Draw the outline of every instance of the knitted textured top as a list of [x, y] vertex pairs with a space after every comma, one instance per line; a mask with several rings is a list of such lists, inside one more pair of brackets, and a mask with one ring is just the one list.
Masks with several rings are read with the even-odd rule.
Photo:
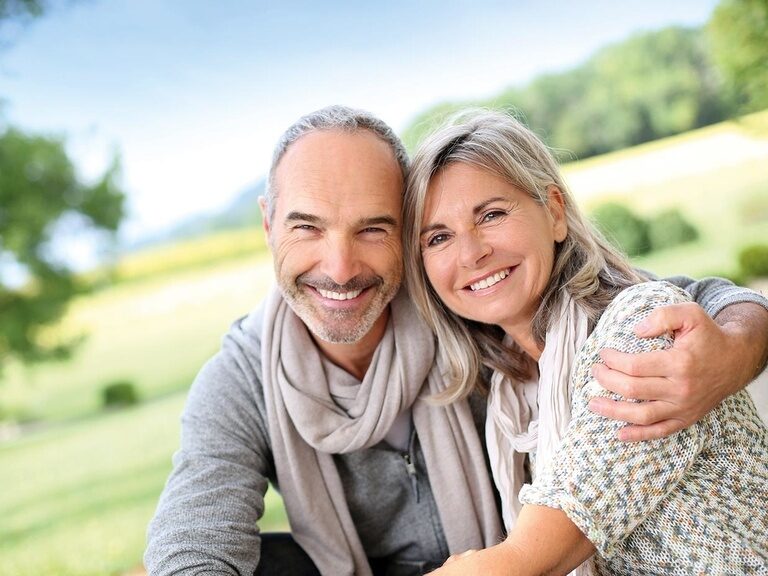
[[614, 436], [623, 423], [603, 418], [585, 408], [590, 398], [597, 396], [619, 398], [600, 387], [590, 373], [592, 364], [600, 361], [599, 350], [606, 347], [632, 353], [670, 348], [673, 338], [638, 339], [632, 328], [656, 307], [690, 300], [683, 291], [665, 282], [648, 282], [624, 290], [607, 309], [577, 357], [572, 379], [572, 420], [565, 438], [552, 461], [538, 462], [533, 484], [522, 488], [520, 495], [521, 502], [562, 509], [598, 549], [594, 561], [597, 573], [626, 575], [651, 574], [768, 574], [768, 430], [759, 417], [749, 394], [744, 390], [726, 399], [721, 405], [692, 426], [664, 439], [634, 443], [620, 443]]

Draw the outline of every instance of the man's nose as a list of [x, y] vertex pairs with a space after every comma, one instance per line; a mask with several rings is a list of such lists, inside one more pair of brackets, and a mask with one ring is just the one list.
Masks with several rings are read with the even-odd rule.
[[493, 251], [492, 246], [484, 239], [483, 235], [475, 230], [471, 230], [459, 235], [458, 241], [459, 245], [458, 264], [463, 267], [474, 267]]
[[360, 258], [360, 247], [350, 238], [338, 236], [330, 236], [322, 258], [323, 265], [322, 272], [338, 285], [344, 285], [353, 278], [361, 273], [362, 269]]

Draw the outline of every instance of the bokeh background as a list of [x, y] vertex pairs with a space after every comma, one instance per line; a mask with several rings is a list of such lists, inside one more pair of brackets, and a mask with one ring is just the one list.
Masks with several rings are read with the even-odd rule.
[[[763, 0], [504, 1], [276, 2], [173, 0], [0, 0], [0, 575], [139, 575], [146, 530], [178, 444], [178, 419], [190, 384], [233, 320], [255, 307], [273, 280], [257, 207], [273, 146], [282, 131], [300, 115], [332, 103], [368, 108], [393, 126], [411, 150], [442, 117], [468, 105], [511, 109], [557, 150], [573, 193], [599, 226], [642, 267], [661, 274], [720, 275], [762, 290], [768, 276], [768, 4]], [[279, 496], [270, 490], [265, 529], [285, 527]], [[749, 386], [765, 419], [768, 415], [768, 377]]]

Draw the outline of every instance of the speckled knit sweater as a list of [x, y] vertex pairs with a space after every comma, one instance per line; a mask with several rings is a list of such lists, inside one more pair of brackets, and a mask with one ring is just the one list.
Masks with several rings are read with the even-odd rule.
[[768, 430], [760, 419], [746, 390], [727, 398], [719, 407], [692, 426], [665, 439], [625, 444], [614, 439], [616, 431], [624, 424], [601, 417], [585, 408], [590, 398], [597, 396], [619, 398], [601, 388], [591, 374], [591, 365], [600, 361], [598, 351], [605, 347], [631, 352], [640, 352], [668, 348], [672, 338], [638, 339], [633, 332], [634, 325], [660, 306], [690, 300], [683, 291], [665, 282], [649, 282], [624, 290], [607, 309], [578, 356], [572, 379], [572, 420], [563, 443], [551, 462], [538, 462], [533, 485], [523, 487], [519, 499], [524, 503], [542, 505], [563, 510], [596, 546], [595, 568], [598, 574], [638, 575], [643, 574], [685, 575], [768, 574]]

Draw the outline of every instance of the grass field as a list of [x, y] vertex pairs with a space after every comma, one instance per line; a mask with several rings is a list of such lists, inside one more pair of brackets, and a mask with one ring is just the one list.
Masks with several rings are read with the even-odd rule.
[[0, 405], [5, 412], [21, 421], [60, 420], [92, 413], [100, 407], [102, 386], [117, 380], [127, 380], [135, 383], [141, 396], [147, 399], [186, 389], [205, 359], [217, 350], [220, 339], [233, 319], [248, 312], [258, 302], [272, 278], [267, 253], [262, 250], [258, 255], [229, 261], [225, 263], [116, 286], [75, 302], [67, 317], [58, 330], [71, 335], [88, 334], [87, 339], [71, 361], [25, 368], [11, 364], [0, 389]]
[[737, 254], [739, 249], [749, 243], [768, 243], [768, 110], [733, 122], [726, 122], [684, 134], [566, 166], [565, 173], [573, 192], [583, 207], [588, 210], [606, 200], [617, 200], [630, 206], [639, 213], [647, 216], [672, 207], [680, 208], [684, 215], [694, 223], [701, 235], [699, 240], [676, 248], [658, 252], [636, 260], [636, 264], [663, 275], [684, 273], [697, 277], [714, 274], [732, 274], [737, 272]]
[[[0, 498], [0, 574], [11, 576], [101, 576], [121, 573], [139, 565], [144, 544], [144, 529], [152, 516], [157, 498], [171, 467], [169, 456], [178, 446], [178, 419], [186, 394], [177, 394], [127, 410], [101, 414], [71, 423], [57, 425], [0, 448]], [[264, 527], [283, 528], [279, 496], [270, 489], [268, 496], [268, 513], [264, 519]]]
[[[86, 329], [92, 334], [73, 363], [42, 366], [27, 374], [15, 368], [18, 381], [6, 381], [1, 391], [4, 401], [24, 402], [22, 412], [35, 418], [21, 437], [0, 444], [0, 575], [117, 575], [140, 564], [144, 543], [144, 532], [170, 468], [170, 456], [178, 446], [178, 419], [188, 386], [201, 365], [216, 349], [231, 320], [252, 308], [264, 294], [273, 277], [267, 254], [154, 280], [118, 286], [76, 303], [62, 329]], [[121, 377], [136, 382], [145, 401], [134, 408], [112, 412], [99, 410], [101, 384]], [[271, 489], [263, 527], [275, 529], [285, 526], [279, 497]]]
[[[235, 241], [212, 238], [209, 259], [205, 240], [179, 247], [134, 257], [135, 268], [123, 282], [76, 301], [57, 332], [89, 335], [72, 361], [26, 369], [10, 364], [0, 384], [0, 416], [23, 425], [0, 425], [0, 575], [18, 576], [35, 575], [75, 576], [121, 574], [140, 566], [145, 530], [170, 467], [170, 458], [178, 443], [178, 420], [187, 388], [202, 364], [216, 349], [231, 320], [253, 308], [274, 278], [266, 252], [244, 257]], [[695, 275], [733, 270], [737, 248], [745, 242], [768, 240], [768, 111], [734, 124], [726, 124], [568, 166], [566, 172], [579, 202], [587, 207], [607, 198], [621, 198], [643, 213], [654, 212], [668, 206], [680, 206], [703, 234], [697, 242], [638, 261], [640, 265], [663, 274], [683, 272]], [[102, 387], [118, 379], [135, 382], [143, 403], [123, 411], [103, 412], [99, 404]], [[279, 498], [271, 491], [269, 512], [263, 526], [275, 528], [284, 525]]]

